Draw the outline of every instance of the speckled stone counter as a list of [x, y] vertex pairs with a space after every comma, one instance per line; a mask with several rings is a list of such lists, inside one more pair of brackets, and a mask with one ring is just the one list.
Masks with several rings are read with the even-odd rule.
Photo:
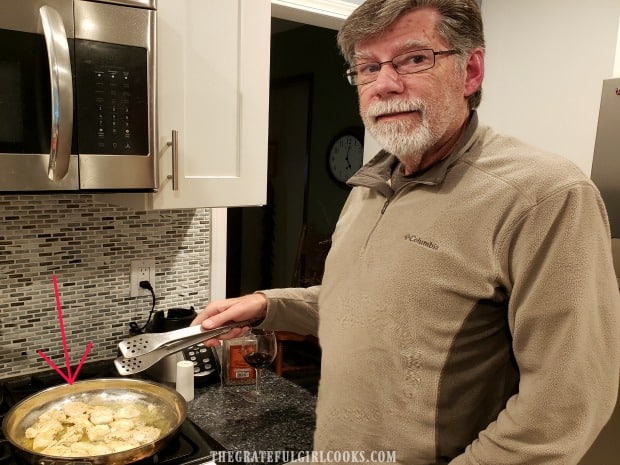
[[252, 385], [229, 386], [213, 385], [206, 387], [196, 387], [194, 400], [188, 402], [188, 417], [228, 450], [239, 451], [311, 451], [315, 421], [316, 397], [299, 386], [265, 369], [262, 377], [262, 389], [269, 397], [265, 403], [252, 403], [242, 398], [243, 394], [253, 389]]

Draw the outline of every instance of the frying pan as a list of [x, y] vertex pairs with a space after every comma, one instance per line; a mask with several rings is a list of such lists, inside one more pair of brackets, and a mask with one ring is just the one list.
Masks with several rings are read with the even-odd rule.
[[[19, 402], [6, 414], [2, 426], [4, 435], [26, 461], [33, 465], [116, 465], [126, 465], [150, 456], [154, 454], [168, 443], [174, 436], [186, 417], [187, 406], [183, 397], [174, 390], [158, 383], [134, 379], [118, 378], [104, 378], [76, 382], [72, 385], [64, 384], [41, 391]], [[31, 449], [24, 444], [24, 430], [35, 422], [42, 413], [53, 408], [59, 408], [64, 402], [78, 401], [93, 405], [114, 402], [137, 405], [142, 404], [154, 404], [165, 420], [161, 426], [162, 432], [157, 440], [126, 451], [87, 457], [62, 457], [46, 455]]]

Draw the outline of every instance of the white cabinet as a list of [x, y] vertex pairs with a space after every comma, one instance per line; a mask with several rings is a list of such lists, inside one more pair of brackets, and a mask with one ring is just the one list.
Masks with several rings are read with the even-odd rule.
[[[160, 189], [154, 194], [105, 194], [98, 199], [141, 209], [166, 209], [258, 205], [266, 203], [267, 148], [269, 92], [270, 24], [270, 0], [158, 0], [157, 13], [157, 80], [158, 148]], [[173, 189], [172, 147], [173, 131], [177, 131], [178, 148], [177, 190]]]

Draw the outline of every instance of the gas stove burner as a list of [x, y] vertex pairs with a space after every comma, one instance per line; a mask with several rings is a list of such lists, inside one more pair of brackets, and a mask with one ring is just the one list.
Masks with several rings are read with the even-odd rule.
[[[226, 450], [222, 445], [202, 430], [190, 420], [186, 418], [176, 435], [166, 446], [151, 457], [133, 463], [133, 465], [218, 465], [211, 459], [214, 451]], [[44, 389], [58, 385], [64, 382], [60, 376], [54, 371], [50, 370], [45, 372], [20, 376], [0, 381], [0, 422], [4, 420], [4, 415], [19, 401]], [[112, 361], [101, 361], [84, 364], [78, 376], [78, 380], [118, 377], [117, 373]], [[4, 437], [0, 430], [0, 465], [27, 465], [24, 461], [16, 454], [11, 445]]]
[[0, 441], [0, 463], [5, 464], [11, 464], [13, 459], [13, 452], [10, 445], [8, 441], [3, 438]]

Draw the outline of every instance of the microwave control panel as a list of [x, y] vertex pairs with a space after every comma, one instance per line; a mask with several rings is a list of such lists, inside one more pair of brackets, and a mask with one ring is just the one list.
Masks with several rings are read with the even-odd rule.
[[135, 155], [148, 155], [148, 99], [147, 52], [145, 48], [76, 39], [75, 44], [76, 65], [75, 74], [75, 87], [78, 97], [74, 117], [79, 123], [78, 152], [86, 154]]

